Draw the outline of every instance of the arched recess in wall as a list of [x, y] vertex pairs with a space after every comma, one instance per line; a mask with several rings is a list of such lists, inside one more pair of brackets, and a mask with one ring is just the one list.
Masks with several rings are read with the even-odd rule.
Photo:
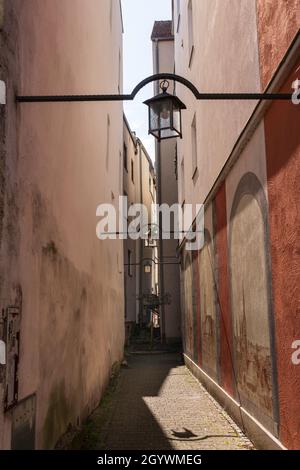
[[212, 238], [208, 230], [205, 228], [205, 243], [200, 253], [199, 260], [200, 294], [201, 338], [202, 364], [203, 368], [209, 375], [215, 379], [217, 379], [217, 325], [216, 302], [214, 272], [214, 259], [212, 242]]
[[273, 327], [271, 270], [269, 252], [268, 205], [262, 185], [254, 173], [247, 173], [242, 177], [236, 191], [230, 217], [229, 249], [230, 269], [234, 364], [236, 380], [236, 392], [243, 406], [276, 435], [278, 418], [277, 401], [276, 366]]
[[193, 286], [192, 265], [192, 257], [190, 251], [186, 251], [184, 257], [183, 287], [184, 293], [184, 301], [183, 305], [184, 309], [184, 325], [185, 347], [185, 351], [187, 355], [191, 358], [193, 358], [194, 331], [193, 324], [193, 294], [192, 290]]

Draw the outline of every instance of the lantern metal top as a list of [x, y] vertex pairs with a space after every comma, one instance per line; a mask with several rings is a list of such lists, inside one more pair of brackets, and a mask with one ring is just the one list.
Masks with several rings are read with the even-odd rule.
[[143, 103], [149, 106], [154, 103], [156, 102], [160, 102], [162, 100], [171, 99], [176, 107], [180, 109], [187, 109], [185, 104], [175, 95], [170, 95], [167, 91], [169, 87], [169, 82], [165, 79], [160, 85], [161, 90], [162, 88], [162, 93], [159, 94], [154, 97], [147, 100]]

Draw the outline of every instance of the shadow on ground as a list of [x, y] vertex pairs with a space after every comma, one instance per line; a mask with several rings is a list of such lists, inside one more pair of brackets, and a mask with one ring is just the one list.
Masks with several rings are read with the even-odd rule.
[[90, 417], [81, 430], [75, 437], [69, 448], [76, 450], [188, 450], [211, 449], [225, 449], [232, 450], [252, 448], [251, 443], [237, 431], [224, 416], [183, 365], [182, 356], [179, 352], [157, 351], [150, 353], [135, 350], [129, 355], [127, 367], [121, 369], [120, 374], [113, 379], [100, 405]]
[[162, 385], [172, 368], [182, 365], [182, 359], [181, 354], [169, 354], [165, 352], [159, 354], [155, 352], [151, 355], [137, 350], [137, 354], [133, 353], [128, 359], [128, 366], [121, 369], [120, 374], [112, 380], [99, 407], [89, 418], [79, 433], [74, 438], [70, 448], [76, 450], [140, 450], [146, 450], [152, 448], [166, 450], [173, 449], [165, 436], [161, 428], [145, 403], [142, 397], [152, 397], [157, 396]]

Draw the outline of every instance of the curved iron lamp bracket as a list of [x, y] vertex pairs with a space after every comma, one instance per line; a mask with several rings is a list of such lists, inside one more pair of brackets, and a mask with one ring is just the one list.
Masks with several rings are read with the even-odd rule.
[[63, 102], [114, 101], [133, 101], [140, 90], [151, 82], [163, 80], [169, 80], [180, 83], [189, 89], [197, 100], [292, 100], [292, 93], [200, 93], [196, 87], [188, 80], [178, 75], [170, 73], [159, 73], [148, 77], [140, 82], [134, 89], [131, 94], [93, 95], [64, 95], [42, 96], [17, 96], [16, 101], [20, 103], [39, 102]]
[[190, 90], [194, 95], [196, 99], [201, 99], [201, 95], [195, 86], [188, 80], [178, 75], [170, 73], [159, 73], [161, 74], [156, 74], [149, 77], [148, 77], [142, 81], [136, 86], [131, 94], [132, 99], [134, 99], [139, 91], [144, 87], [150, 83], [155, 81], [168, 80], [174, 81], [182, 84], [189, 88]]

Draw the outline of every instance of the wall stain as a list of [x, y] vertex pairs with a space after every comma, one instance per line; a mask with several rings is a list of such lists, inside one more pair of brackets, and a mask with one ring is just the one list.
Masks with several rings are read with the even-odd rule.
[[54, 241], [52, 240], [48, 242], [46, 246], [43, 247], [43, 252], [44, 254], [49, 256], [53, 259], [56, 258], [57, 254], [58, 254], [58, 250]]
[[60, 383], [53, 387], [50, 394], [49, 401], [48, 409], [43, 429], [43, 438], [45, 449], [49, 449], [53, 446], [53, 442], [57, 440], [58, 436], [63, 434], [66, 429], [66, 423], [68, 420], [72, 410], [71, 407], [71, 402], [67, 399], [65, 391], [65, 385], [63, 380]]

